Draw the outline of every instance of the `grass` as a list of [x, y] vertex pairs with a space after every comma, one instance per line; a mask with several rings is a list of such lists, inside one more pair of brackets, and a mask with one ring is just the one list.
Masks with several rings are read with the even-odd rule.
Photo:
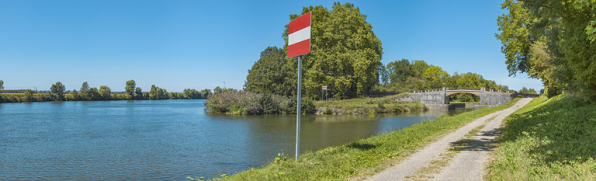
[[447, 133], [451, 132], [472, 121], [495, 111], [504, 109], [514, 104], [519, 99], [515, 99], [506, 105], [481, 109], [452, 116], [441, 116], [435, 120], [424, 121], [407, 128], [369, 138], [354, 141], [341, 146], [329, 147], [318, 151], [303, 153], [297, 162], [292, 159], [286, 159], [282, 154], [274, 161], [262, 168], [254, 168], [236, 174], [230, 177], [218, 178], [222, 180], [253, 180], [257, 181], [266, 180], [343, 180], [360, 176], [373, 174], [393, 164], [397, 163], [407, 156], [426, 145], [435, 141], [439, 138]]
[[[325, 104], [330, 107], [341, 107], [349, 108], [372, 107], [378, 107], [378, 101], [382, 102], [384, 104], [389, 105], [393, 103], [394, 102], [389, 100], [397, 98], [398, 98], [404, 95], [402, 94], [398, 94], [400, 95], [393, 95], [381, 97], [368, 97], [356, 98], [341, 100], [330, 100], [326, 102], [324, 101], [314, 101], [315, 106], [318, 107], [325, 107]], [[411, 103], [400, 103], [400, 105], [409, 105], [413, 106], [417, 103], [413, 103], [409, 102]]]
[[494, 153], [494, 159], [487, 168], [489, 173], [485, 178], [489, 180], [596, 180], [596, 123], [596, 104], [583, 101], [579, 98], [571, 96], [558, 96], [549, 99], [545, 98], [537, 98], [527, 105], [504, 120], [503, 134], [499, 145]]

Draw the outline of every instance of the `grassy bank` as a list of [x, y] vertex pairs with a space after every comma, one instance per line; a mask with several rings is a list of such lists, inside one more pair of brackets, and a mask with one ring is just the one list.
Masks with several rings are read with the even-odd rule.
[[407, 96], [407, 92], [406, 94], [392, 95], [381, 97], [369, 97], [357, 98], [341, 100], [319, 101], [315, 101], [314, 104], [317, 109], [316, 114], [365, 114], [388, 113], [395, 113], [410, 112], [425, 111], [429, 109], [425, 105], [418, 102], [403, 102], [397, 101]]
[[515, 99], [506, 105], [481, 109], [464, 113], [454, 116], [443, 116], [431, 121], [424, 121], [407, 128], [365, 139], [358, 140], [339, 146], [326, 148], [318, 151], [302, 154], [299, 161], [295, 162], [292, 158], [287, 158], [281, 155], [268, 165], [262, 168], [254, 168], [234, 175], [230, 177], [222, 178], [224, 180], [341, 180], [360, 175], [371, 174], [399, 161], [405, 157], [413, 153], [418, 149], [434, 141], [441, 136], [458, 128], [478, 118], [498, 110], [506, 108], [514, 104], [519, 99]]
[[583, 101], [578, 98], [570, 96], [558, 96], [550, 99], [538, 98], [523, 108], [514, 113], [505, 120], [501, 142], [494, 154], [495, 159], [488, 167], [489, 173], [486, 179], [493, 180], [596, 180], [596, 123], [596, 104]]

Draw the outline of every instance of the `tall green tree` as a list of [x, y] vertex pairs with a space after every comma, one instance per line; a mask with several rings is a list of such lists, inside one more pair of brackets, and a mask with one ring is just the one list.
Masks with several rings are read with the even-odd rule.
[[594, 18], [596, 1], [574, 0], [561, 1], [557, 0], [505, 0], [501, 7], [509, 12], [498, 18], [497, 23], [501, 32], [495, 36], [502, 42], [502, 51], [505, 55], [508, 68], [511, 76], [521, 72], [542, 80], [546, 87], [547, 96], [560, 93], [559, 88], [582, 93], [596, 100], [596, 62], [592, 60], [596, 59], [596, 48], [594, 44], [596, 39], [596, 18]]
[[448, 82], [447, 79], [450, 78], [449, 74], [437, 66], [431, 66], [425, 70], [423, 74], [424, 77], [428, 82], [433, 89], [445, 87], [447, 82]]
[[3, 84], [4, 84], [3, 80], [0, 80], [0, 93], [3, 89], [4, 91], [4, 88]]
[[399, 61], [394, 61], [387, 64], [387, 67], [390, 80], [393, 83], [397, 83], [406, 81], [408, 77], [412, 77], [414, 75], [412, 69], [412, 67], [409, 60], [405, 59], [403, 59]]
[[412, 73], [413, 76], [419, 78], [423, 78], [423, 74], [424, 72], [429, 66], [425, 61], [421, 60], [416, 60], [411, 63]]
[[80, 89], [80, 94], [81, 100], [90, 100], [90, 96], [89, 92], [90, 88], [87, 82], [83, 82], [83, 83]]
[[296, 90], [297, 73], [288, 60], [286, 60], [286, 54], [281, 48], [273, 47], [268, 47], [263, 51], [262, 51], [259, 59], [248, 72], [246, 84], [246, 90], [257, 93], [272, 93], [287, 96], [291, 96], [295, 94]]
[[136, 97], [135, 95], [135, 99], [143, 99], [143, 95], [142, 88], [138, 87], [136, 87], [135, 91]]
[[[376, 36], [372, 29], [372, 25], [367, 22], [366, 15], [361, 14], [360, 9], [353, 4], [349, 3], [342, 4], [335, 2], [330, 10], [323, 6], [309, 7], [304, 7], [301, 14], [294, 14], [290, 15], [290, 21], [306, 13], [312, 12], [311, 27], [311, 53], [303, 56], [303, 80], [306, 97], [318, 98], [320, 94], [321, 85], [328, 85], [330, 89], [330, 93], [336, 97], [343, 98], [348, 98], [369, 93], [373, 87], [378, 82], [377, 71], [377, 67], [381, 65], [381, 60], [383, 52], [381, 41]], [[282, 35], [286, 42], [283, 50], [287, 52], [288, 33], [287, 24], [286, 29]], [[297, 66], [296, 59], [292, 59], [293, 65]]]
[[130, 80], [126, 82], [125, 91], [126, 91], [129, 96], [130, 94], [130, 98], [134, 98], [134, 92], [136, 85], [136, 84], [134, 80]]
[[111, 95], [111, 89], [109, 87], [104, 85], [105, 86], [100, 86], [98, 93], [102, 100], [110, 100], [112, 98]]
[[64, 99], [64, 95], [65, 87], [61, 82], [57, 82], [51, 86], [50, 91], [51, 96], [54, 101], [63, 101]]

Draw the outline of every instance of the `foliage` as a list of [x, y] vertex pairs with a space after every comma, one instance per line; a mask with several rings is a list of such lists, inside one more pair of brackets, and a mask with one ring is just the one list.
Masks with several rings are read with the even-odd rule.
[[2, 80], [0, 80], [0, 92], [4, 89], [4, 85], [3, 87], [4, 84], [4, 81]]
[[501, 142], [495, 151], [495, 159], [488, 167], [488, 180], [594, 180], [596, 176], [596, 126], [596, 104], [584, 101], [578, 97], [560, 95], [549, 99], [545, 97], [536, 99], [504, 120], [504, 125]]
[[64, 100], [64, 96], [65, 86], [60, 82], [56, 82], [56, 83], [52, 85], [50, 89], [50, 93], [54, 101], [62, 101]]
[[447, 86], [447, 82], [450, 77], [448, 73], [441, 68], [437, 66], [431, 66], [424, 70], [423, 76], [428, 82], [431, 88], [435, 89], [445, 87]]
[[[368, 94], [374, 85], [378, 83], [377, 67], [381, 66], [382, 48], [381, 42], [376, 36], [372, 30], [372, 26], [366, 20], [366, 15], [361, 14], [359, 8], [350, 3], [341, 4], [336, 1], [330, 10], [321, 5], [315, 7], [311, 6], [303, 8], [301, 14], [290, 14], [290, 20], [297, 18], [301, 15], [312, 11], [311, 42], [311, 53], [303, 56], [303, 73], [304, 77], [303, 84], [305, 91], [305, 96], [316, 100], [320, 94], [321, 85], [328, 85], [329, 89], [331, 95], [335, 95], [340, 98], [352, 98], [360, 95], [364, 95]], [[288, 35], [287, 24], [286, 29], [282, 35], [285, 41], [284, 51], [287, 51]], [[297, 67], [297, 59], [291, 59], [293, 67]]]
[[[243, 92], [236, 92], [230, 91], [214, 94], [209, 97], [206, 103], [207, 105], [207, 109], [213, 113], [220, 113], [238, 115], [251, 115], [274, 114], [296, 114], [296, 98], [289, 98], [272, 94], [260, 94], [242, 91]], [[304, 99], [301, 106], [302, 113], [313, 113], [316, 111], [311, 100]]]
[[24, 93], [24, 102], [31, 102], [33, 94], [33, 91], [29, 89], [27, 89]]
[[248, 72], [246, 87], [247, 91], [258, 93], [271, 93], [284, 96], [291, 96], [296, 94], [297, 78], [297, 69], [294, 68], [286, 58], [286, 54], [281, 48], [273, 47], [267, 47], [261, 54], [260, 58], [252, 67]]
[[99, 92], [98, 93], [101, 100], [108, 100], [112, 99], [111, 93], [111, 89], [107, 86], [103, 85], [105, 86], [100, 86]]
[[513, 105], [518, 99], [510, 102], [506, 105], [481, 109], [464, 113], [454, 116], [443, 116], [433, 120], [424, 121], [409, 127], [399, 130], [365, 139], [357, 140], [340, 146], [330, 147], [314, 152], [309, 152], [302, 154], [297, 162], [293, 160], [273, 162], [263, 168], [254, 168], [237, 174], [222, 180], [348, 180], [352, 177], [381, 168], [392, 159], [398, 161], [413, 153], [418, 149], [434, 141], [438, 138], [445, 134], [463, 126], [477, 118], [481, 117], [496, 111], [504, 109]]
[[515, 75], [519, 72], [526, 72], [532, 77], [541, 79], [545, 85], [551, 97], [562, 89], [581, 93], [592, 99], [596, 98], [596, 62], [592, 61], [596, 58], [596, 47], [593, 42], [596, 38], [596, 18], [594, 18], [596, 1], [572, 0], [563, 2], [556, 0], [506, 0], [502, 5], [502, 9], [508, 9], [508, 13], [501, 16], [497, 20], [501, 33], [495, 35], [502, 43], [502, 51], [505, 55], [510, 75]]
[[126, 82], [125, 90], [128, 95], [130, 95], [130, 97], [134, 97], [135, 96], [134, 92], [135, 94], [134, 90], [136, 86], [136, 84], [134, 80], [130, 80]]
[[533, 88], [527, 89], [525, 86], [517, 93], [522, 94], [526, 94], [537, 95], [537, 93]]
[[411, 69], [413, 68], [410, 63], [408, 59], [403, 59], [399, 61], [394, 61], [387, 64], [387, 69], [389, 78], [391, 82], [402, 82], [406, 81], [408, 77], [410, 77], [414, 76], [414, 70]]
[[140, 87], [136, 87], [135, 92], [135, 97], [133, 98], [137, 99], [141, 99], [145, 98], [143, 96], [142, 88]]
[[167, 90], [165, 89], [160, 88], [154, 85], [152, 85], [149, 94], [149, 99], [153, 100], [162, 99], [168, 99], [168, 97]]

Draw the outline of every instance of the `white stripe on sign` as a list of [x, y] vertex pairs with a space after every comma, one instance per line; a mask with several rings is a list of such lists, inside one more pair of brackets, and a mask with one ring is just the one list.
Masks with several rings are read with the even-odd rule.
[[304, 28], [293, 33], [289, 35], [288, 44], [289, 45], [291, 45], [305, 40], [310, 39], [310, 37], [311, 27], [309, 26], [305, 28]]

